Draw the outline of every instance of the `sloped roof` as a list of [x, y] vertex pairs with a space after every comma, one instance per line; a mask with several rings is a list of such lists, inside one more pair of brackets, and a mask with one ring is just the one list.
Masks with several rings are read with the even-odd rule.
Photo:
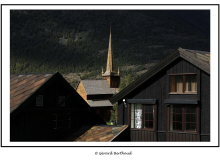
[[25, 99], [26, 99], [31, 95], [39, 88], [49, 79], [51, 78], [53, 74], [23, 74], [17, 75], [19, 74], [13, 75], [14, 74], [10, 75], [10, 112], [13, 112], [19, 105], [23, 103]]
[[88, 95], [103, 94], [114, 94], [112, 90], [110, 88], [107, 82], [107, 80], [82, 80], [82, 83], [87, 94]]
[[96, 125], [94, 126], [85, 126], [81, 127], [78, 131], [74, 132], [67, 140], [71, 141], [80, 142], [110, 142], [114, 139], [125, 130], [128, 126], [129, 125]]
[[180, 57], [194, 65], [205, 72], [209, 74], [210, 74], [210, 52], [201, 51], [186, 49], [178, 48], [178, 49], [163, 60], [162, 60], [156, 65], [148, 71], [142, 75], [121, 91], [117, 94], [113, 96], [110, 100], [113, 104], [114, 103], [120, 100], [137, 88], [148, 80], [164, 68]]
[[99, 100], [95, 101], [91, 100], [87, 100], [87, 101], [91, 108], [92, 107], [104, 107], [113, 106], [111, 102], [108, 100]]

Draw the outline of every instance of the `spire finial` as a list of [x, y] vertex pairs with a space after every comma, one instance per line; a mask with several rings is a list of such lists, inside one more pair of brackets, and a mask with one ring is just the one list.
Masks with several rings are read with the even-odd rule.
[[110, 23], [110, 35], [111, 33], [111, 21]]

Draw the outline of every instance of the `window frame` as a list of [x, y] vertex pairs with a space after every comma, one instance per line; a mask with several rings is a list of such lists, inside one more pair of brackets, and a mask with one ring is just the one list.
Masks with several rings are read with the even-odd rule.
[[[178, 74], [169, 74], [169, 94], [197, 94], [198, 90], [198, 77], [197, 73], [180, 73]], [[173, 90], [171, 93], [171, 76], [182, 76], [183, 88], [182, 87], [183, 92], [175, 92], [177, 91], [173, 92]], [[191, 74], [191, 76], [195, 75], [196, 81], [196, 89], [197, 87], [196, 91], [187, 91], [186, 93], [186, 76], [190, 76]]]
[[41, 107], [44, 106], [44, 102], [43, 104], [44, 100], [44, 96], [41, 94], [42, 95], [38, 95], [36, 98], [36, 102], [35, 106], [37, 107]]
[[[157, 128], [157, 105], [155, 104], [149, 104], [133, 103], [129, 103], [128, 106], [128, 123], [130, 127], [131, 130], [140, 130], [155, 131]], [[135, 105], [140, 104], [142, 108], [142, 118], [141, 122], [142, 122], [141, 128], [131, 128], [131, 105], [133, 104]], [[145, 105], [149, 105], [153, 106], [153, 128], [144, 128], [145, 114], [144, 114], [145, 112], [144, 107]], [[135, 122], [135, 117], [134, 120]]]
[[[167, 106], [167, 130], [168, 132], [185, 133], [193, 133], [198, 134], [200, 131], [200, 109], [198, 105], [192, 104], [170, 104], [168, 105]], [[180, 130], [170, 130], [170, 110], [171, 106], [181, 106], [182, 112], [182, 129]], [[191, 130], [186, 130], [186, 123], [190, 123], [186, 121], [186, 117], [185, 119], [186, 113], [186, 107], [189, 107], [190, 106], [195, 108], [195, 116], [196, 114], [195, 121], [195, 129], [196, 129], [195, 131]], [[192, 123], [191, 121], [190, 124], [191, 123]]]
[[[53, 125], [55, 124], [55, 126], [53, 126], [53, 129], [70, 129], [71, 127], [71, 114], [69, 113], [59, 113], [61, 114], [55, 113], [57, 114], [53, 114], [53, 120], [52, 120], [54, 124]], [[58, 121], [61, 122], [66, 122], [67, 123], [68, 121], [68, 127], [63, 127], [61, 123], [58, 123]], [[65, 116], [67, 117], [63, 119], [63, 117], [61, 118], [57, 118], [61, 116]]]
[[61, 107], [65, 107], [66, 106], [64, 101], [62, 104], [61, 106], [60, 104], [61, 102], [65, 100], [66, 96], [59, 96], [58, 99], [58, 105], [60, 105]]

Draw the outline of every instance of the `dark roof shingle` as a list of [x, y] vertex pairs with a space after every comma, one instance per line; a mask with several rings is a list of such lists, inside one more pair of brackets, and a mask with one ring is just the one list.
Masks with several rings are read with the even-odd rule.
[[108, 100], [96, 100], [98, 101], [91, 100], [87, 100], [87, 101], [91, 108], [92, 107], [106, 107], [111, 106], [112, 107], [113, 106], [111, 102]]
[[25, 75], [27, 74], [23, 74], [21, 75], [10, 75], [10, 112], [12, 112], [26, 99], [33, 93], [43, 84], [50, 78], [51, 78], [53, 74], [33, 74]]
[[128, 126], [129, 125], [97, 125], [93, 126], [85, 126], [81, 127], [78, 131], [74, 132], [71, 136], [67, 138], [68, 141], [83, 142], [110, 142], [114, 139], [125, 130]]
[[114, 94], [113, 91], [114, 90], [111, 90], [106, 80], [82, 80], [82, 83], [87, 94], [88, 95], [103, 94]]

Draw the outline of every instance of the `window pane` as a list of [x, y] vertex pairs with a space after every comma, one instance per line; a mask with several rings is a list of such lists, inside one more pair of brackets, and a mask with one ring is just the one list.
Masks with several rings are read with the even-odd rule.
[[186, 83], [186, 92], [193, 91], [191, 92], [196, 92], [197, 90], [197, 88], [196, 75], [187, 75], [186, 77], [185, 75]]
[[185, 113], [191, 113], [191, 108], [189, 107], [185, 107]]
[[142, 125], [141, 121], [137, 120], [135, 120], [135, 128], [141, 128], [141, 123]]
[[191, 123], [191, 129], [192, 131], [196, 131], [196, 124], [195, 123]]
[[153, 113], [149, 113], [149, 120], [153, 120]]
[[183, 92], [183, 76], [175, 76], [176, 92]]
[[134, 112], [131, 112], [131, 119], [134, 119]]
[[145, 121], [145, 126], [144, 124], [145, 128], [149, 128], [149, 124], [148, 121]]
[[182, 130], [182, 123], [178, 123], [177, 121], [176, 125], [176, 129], [174, 130]]
[[131, 104], [131, 111], [134, 112], [134, 104]]
[[144, 106], [144, 111], [147, 112], [149, 112], [149, 106], [147, 105]]
[[186, 130], [190, 130], [190, 123], [186, 123], [185, 128], [186, 126]]
[[196, 122], [196, 116], [197, 115], [193, 114], [191, 116], [191, 122]]
[[153, 112], [153, 105], [148, 106], [149, 108], [149, 112]]
[[182, 107], [175, 107], [176, 110], [174, 111], [177, 113], [182, 113]]
[[134, 120], [131, 120], [131, 128], [134, 128]]
[[153, 128], [153, 121], [149, 121], [149, 128]]
[[196, 113], [196, 108], [195, 107], [191, 107], [191, 113]]
[[145, 113], [145, 120], [149, 120], [149, 118], [148, 113]]
[[194, 123], [186, 123], [186, 130], [195, 131], [196, 131], [196, 124]]
[[175, 76], [170, 76], [170, 92], [176, 92], [175, 85]]
[[173, 114], [171, 112], [170, 117], [170, 130], [173, 130]]
[[189, 122], [190, 122], [190, 117], [191, 115], [190, 114], [186, 114], [186, 120], [184, 121]]
[[173, 105], [170, 105], [170, 113], [173, 113]]
[[176, 121], [181, 122], [182, 122], [182, 114], [176, 114]]
[[141, 128], [142, 124], [142, 108], [141, 104], [137, 104], [137, 106], [135, 108], [135, 128]]

